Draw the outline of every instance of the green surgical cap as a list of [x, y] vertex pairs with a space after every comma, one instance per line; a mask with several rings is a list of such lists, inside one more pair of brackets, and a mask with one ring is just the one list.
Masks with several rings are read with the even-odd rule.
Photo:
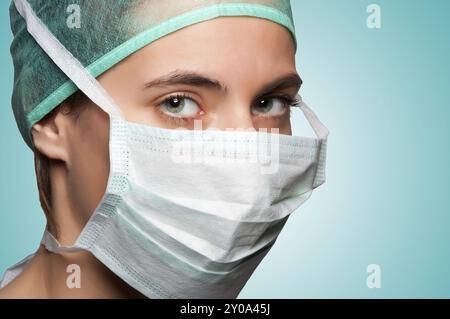
[[[284, 26], [291, 32], [296, 49], [295, 29], [289, 0], [251, 0], [247, 1], [227, 0], [51, 0], [28, 0], [34, 11], [46, 26], [71, 53], [93, 76], [97, 77], [131, 54], [160, 38], [184, 27], [203, 21], [222, 16], [251, 16], [267, 19]], [[12, 3], [10, 7], [11, 26], [14, 37], [11, 47], [15, 73], [12, 103], [14, 114], [20, 131], [27, 144], [32, 148], [31, 127], [79, 89], [73, 83], [53, 62], [39, 46], [28, 32], [26, 24]], [[80, 19], [76, 20], [78, 12]]]

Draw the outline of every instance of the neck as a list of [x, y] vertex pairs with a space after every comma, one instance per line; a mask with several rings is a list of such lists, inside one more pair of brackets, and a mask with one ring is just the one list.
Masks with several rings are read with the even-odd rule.
[[51, 194], [51, 210], [48, 222], [48, 228], [54, 237], [63, 245], [71, 245], [75, 242], [89, 218], [89, 216], [78, 211], [77, 210], [74, 204], [74, 199], [70, 191], [67, 170], [65, 165], [61, 163], [52, 163], [50, 171], [50, 175], [51, 185], [57, 185], [57, 187], [52, 187]]
[[41, 245], [35, 256], [22, 274], [9, 285], [0, 292], [0, 296], [11, 298], [29, 298], [74, 299], [104, 299], [137, 298], [143, 298], [145, 297], [129, 286], [114, 274], [96, 259], [88, 252], [81, 252], [62, 254], [54, 254], [49, 252]]
[[[12, 282], [0, 292], [0, 296], [16, 298], [143, 298], [143, 296], [124, 282], [98, 260], [88, 251], [55, 254], [48, 251], [41, 245], [36, 254], [24, 271]], [[52, 189], [52, 198], [51, 221], [48, 226], [53, 236], [63, 245], [73, 245], [89, 217], [83, 218], [81, 213], [77, 212], [68, 188], [66, 169], [62, 166], [53, 166], [51, 173], [51, 184], [59, 186]]]

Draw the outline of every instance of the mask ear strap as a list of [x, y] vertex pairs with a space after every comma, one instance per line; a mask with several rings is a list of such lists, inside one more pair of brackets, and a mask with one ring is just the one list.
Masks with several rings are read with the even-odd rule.
[[329, 131], [325, 126], [318, 118], [311, 108], [309, 108], [300, 95], [297, 95], [296, 98], [299, 102], [299, 106], [309, 123], [313, 129], [317, 137], [321, 140], [326, 140], [329, 134]]
[[26, 22], [28, 32], [32, 35], [34, 39], [60, 69], [72, 80], [74, 84], [96, 104], [112, 117], [119, 117], [123, 118], [121, 111], [111, 97], [101, 85], [85, 68], [60, 42], [42, 22], [33, 10], [27, 0], [14, 0], [15, 7]]
[[84, 249], [81, 248], [76, 246], [67, 246], [61, 245], [53, 235], [49, 232], [47, 228], [46, 228], [44, 232], [44, 234], [42, 238], [41, 243], [48, 251], [57, 254], [75, 252], [83, 251]]
[[320, 141], [321, 141], [317, 167], [315, 177], [313, 183], [313, 189], [321, 185], [325, 182], [326, 178], [326, 166], [327, 144], [327, 139], [329, 134], [329, 130], [320, 121], [317, 117], [315, 113], [304, 103], [301, 96], [297, 94], [297, 99], [300, 101], [299, 106]]

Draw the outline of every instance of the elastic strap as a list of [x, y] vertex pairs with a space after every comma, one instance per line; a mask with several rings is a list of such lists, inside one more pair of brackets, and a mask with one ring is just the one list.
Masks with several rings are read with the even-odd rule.
[[300, 95], [297, 95], [297, 99], [300, 101], [299, 106], [303, 113], [305, 117], [313, 129], [320, 142], [320, 146], [319, 150], [317, 167], [313, 183], [313, 189], [321, 185], [325, 182], [326, 178], [326, 168], [327, 146], [327, 138], [329, 134], [329, 130], [320, 121], [312, 110], [312, 109], [308, 107], [306, 103], [304, 103]]
[[295, 96], [299, 102], [299, 107], [302, 111], [305, 117], [306, 118], [313, 129], [316, 135], [319, 139], [324, 140], [328, 137], [329, 133], [329, 131], [325, 126], [318, 118], [311, 108], [310, 109], [306, 103], [305, 103], [300, 95]]
[[42, 238], [41, 243], [48, 251], [56, 254], [65, 253], [84, 251], [85, 250], [81, 248], [76, 246], [69, 246], [61, 245], [53, 235], [49, 232], [47, 228], [46, 228], [44, 232], [44, 234]]

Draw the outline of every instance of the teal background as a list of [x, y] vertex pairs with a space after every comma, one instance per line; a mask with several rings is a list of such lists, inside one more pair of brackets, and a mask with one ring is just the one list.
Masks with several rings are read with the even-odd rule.
[[[292, 215], [274, 247], [256, 271], [241, 294], [240, 298], [450, 298], [450, 200], [449, 187], [450, 85], [450, 1], [402, 0], [392, 1], [330, 0], [292, 0], [299, 45], [298, 69], [305, 82], [301, 94], [331, 131], [328, 147], [327, 182], [315, 191], [311, 198]], [[10, 104], [13, 81], [13, 72], [9, 49], [11, 38], [9, 26], [8, 1], [0, 1], [0, 8], [0, 237], [0, 273], [37, 248], [44, 226], [44, 216], [39, 205], [31, 152], [22, 140], [16, 126]], [[368, 29], [366, 7], [372, 3], [380, 4], [382, 12], [382, 29]], [[369, 289], [366, 284], [368, 264], [378, 264], [381, 268], [381, 289]]]

